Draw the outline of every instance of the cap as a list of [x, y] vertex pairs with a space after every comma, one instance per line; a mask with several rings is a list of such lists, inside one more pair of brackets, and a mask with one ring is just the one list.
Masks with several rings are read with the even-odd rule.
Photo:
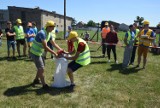
[[147, 25], [148, 24], [149, 26], [150, 22], [147, 20], [146, 19], [143, 23], [143, 25]]
[[109, 25], [108, 22], [105, 22], [105, 26], [108, 25]]

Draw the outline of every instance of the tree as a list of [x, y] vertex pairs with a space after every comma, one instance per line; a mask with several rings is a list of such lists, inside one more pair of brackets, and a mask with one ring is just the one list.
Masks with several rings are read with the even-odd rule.
[[90, 27], [96, 27], [96, 23], [92, 20], [90, 20], [89, 22], [88, 20], [87, 26]]
[[145, 20], [143, 19], [145, 18], [138, 16], [137, 15], [136, 20], [133, 21], [139, 24], [137, 25], [142, 25], [144, 23], [141, 23]]

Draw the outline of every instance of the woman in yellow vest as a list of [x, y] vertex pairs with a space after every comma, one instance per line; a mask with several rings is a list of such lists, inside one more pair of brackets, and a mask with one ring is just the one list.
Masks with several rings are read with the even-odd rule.
[[139, 40], [138, 55], [138, 63], [137, 67], [139, 67], [141, 61], [141, 57], [143, 54], [143, 69], [145, 69], [146, 64], [147, 60], [147, 56], [149, 47], [151, 43], [155, 38], [154, 36], [154, 32], [150, 29], [149, 28], [149, 23], [150, 25], [149, 21], [145, 20], [143, 23], [144, 28], [139, 34]]
[[82, 40], [84, 39], [79, 38], [77, 32], [73, 31], [71, 31], [68, 38], [66, 39], [72, 41], [74, 46], [74, 50], [70, 52], [64, 52], [67, 54], [74, 54], [74, 55], [70, 57], [66, 56], [64, 56], [65, 58], [69, 60], [74, 60], [68, 64], [68, 70], [67, 68], [68, 75], [70, 79], [71, 83], [71, 86], [75, 86], [74, 82], [73, 73], [75, 71], [81, 67], [88, 65], [91, 61], [90, 55], [90, 51], [88, 46], [86, 42], [87, 41]]

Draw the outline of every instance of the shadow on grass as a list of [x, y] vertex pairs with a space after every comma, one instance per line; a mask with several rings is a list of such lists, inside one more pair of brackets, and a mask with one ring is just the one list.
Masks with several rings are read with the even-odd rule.
[[105, 57], [99, 56], [91, 56], [91, 58], [103, 58]]
[[45, 90], [41, 88], [37, 88], [36, 86], [31, 83], [31, 84], [21, 86], [9, 88], [3, 93], [4, 95], [9, 97], [12, 96], [24, 95], [30, 92], [36, 92], [37, 95], [40, 95], [48, 93], [48, 94], [52, 95], [52, 96], [61, 94], [70, 93], [74, 92], [74, 87], [69, 86], [64, 88], [51, 88], [50, 86], [49, 90]]
[[112, 67], [108, 69], [105, 71], [113, 72], [111, 71], [119, 70], [119, 73], [126, 75], [136, 73], [141, 70], [143, 69], [141, 68], [135, 68], [137, 67], [127, 68], [123, 69], [122, 67], [122, 63], [120, 64], [113, 64], [109, 65]]
[[106, 61], [95, 61], [97, 62], [93, 62], [89, 63], [92, 65], [93, 64], [106, 64], [108, 62]]

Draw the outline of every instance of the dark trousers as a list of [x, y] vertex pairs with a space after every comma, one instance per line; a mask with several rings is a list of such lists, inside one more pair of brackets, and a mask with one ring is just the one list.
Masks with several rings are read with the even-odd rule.
[[133, 64], [135, 59], [136, 52], [137, 46], [133, 46], [132, 55], [131, 57], [130, 64]]
[[102, 54], [105, 55], [106, 49], [106, 45], [103, 43], [105, 43], [105, 39], [102, 39]]
[[116, 51], [116, 46], [114, 45], [107, 45], [107, 53], [109, 61], [110, 59], [110, 54], [111, 50], [112, 50], [114, 57], [115, 62], [117, 60]]

